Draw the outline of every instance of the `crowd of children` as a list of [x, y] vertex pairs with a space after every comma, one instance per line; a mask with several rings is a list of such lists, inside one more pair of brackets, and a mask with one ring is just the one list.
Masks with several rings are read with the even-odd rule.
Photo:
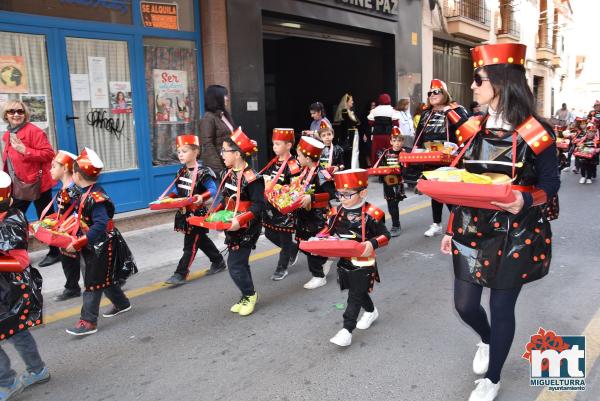
[[578, 184], [592, 184], [596, 178], [598, 165], [600, 160], [600, 137], [599, 133], [600, 121], [596, 116], [600, 113], [600, 102], [597, 101], [594, 106], [594, 110], [589, 113], [587, 118], [577, 117], [566, 130], [557, 130], [557, 136], [564, 145], [559, 147], [559, 168], [563, 171], [569, 170], [573, 156], [574, 158], [574, 165], [572, 171], [576, 174], [581, 174]]

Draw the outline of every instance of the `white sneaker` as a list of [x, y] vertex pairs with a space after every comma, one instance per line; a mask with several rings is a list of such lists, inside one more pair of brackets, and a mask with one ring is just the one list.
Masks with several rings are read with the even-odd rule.
[[472, 392], [468, 400], [469, 401], [493, 401], [498, 394], [500, 386], [500, 381], [496, 384], [492, 383], [489, 379], [485, 378], [483, 379], [479, 379], [474, 382], [478, 385]]
[[339, 346], [344, 347], [351, 345], [352, 335], [348, 330], [344, 328], [344, 329], [340, 330], [335, 336], [330, 339], [330, 342]]
[[586, 179], [585, 183], [588, 184], [592, 184], [592, 180], [588, 178], [589, 179]]
[[305, 289], [315, 289], [320, 287], [326, 285], [326, 278], [316, 277], [312, 277], [304, 286]]
[[427, 237], [432, 237], [436, 235], [442, 234], [442, 228], [440, 224], [434, 223], [430, 225], [430, 228], [423, 234]]
[[473, 362], [473, 372], [478, 375], [482, 375], [486, 373], [488, 369], [489, 363], [489, 345], [482, 342], [479, 342], [477, 345], [478, 348], [475, 355]]
[[378, 317], [379, 316], [377, 308], [375, 308], [373, 312], [364, 312], [363, 314], [357, 323], [356, 328], [358, 329], [365, 330], [369, 328], [372, 324]]
[[326, 277], [328, 274], [332, 265], [333, 261], [332, 260], [328, 260], [324, 263], [323, 268], [324, 276]]
[[586, 180], [585, 177], [581, 177], [579, 181], [580, 184], [584, 184]]

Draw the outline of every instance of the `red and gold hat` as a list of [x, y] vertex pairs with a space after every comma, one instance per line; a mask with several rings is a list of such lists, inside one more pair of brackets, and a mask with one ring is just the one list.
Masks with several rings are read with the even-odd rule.
[[336, 190], [351, 189], [364, 188], [368, 186], [368, 174], [367, 170], [361, 169], [351, 169], [347, 170], [344, 170], [340, 172], [336, 172], [334, 175], [334, 179], [335, 185]]
[[499, 44], [491, 44], [479, 46], [471, 49], [471, 53], [473, 62], [473, 67], [476, 68], [482, 67], [487, 65], [504, 64], [511, 64], [524, 65], [526, 54], [526, 45], [511, 43], [503, 43]]
[[289, 142], [293, 143], [295, 140], [295, 136], [294, 129], [290, 128], [274, 128], [272, 134], [272, 139], [273, 141], [277, 140]]
[[445, 82], [439, 79], [432, 79], [430, 85], [430, 89], [442, 89], [447, 92], [447, 86]]
[[11, 177], [6, 172], [2, 171], [0, 171], [0, 201], [3, 201], [10, 197], [11, 193], [12, 183]]
[[97, 177], [100, 173], [103, 168], [104, 168], [104, 164], [95, 151], [87, 147], [85, 147], [81, 153], [77, 158], [76, 161], [79, 167], [85, 174], [91, 177]]
[[61, 164], [66, 167], [71, 173], [73, 170], [73, 165], [74, 163], [77, 159], [77, 155], [74, 154], [67, 151], [61, 150], [60, 149], [56, 155], [55, 154], [54, 161]]
[[326, 121], [328, 120], [322, 119], [320, 123], [319, 129], [327, 128], [331, 128], [331, 125]]
[[183, 134], [185, 135], [180, 135], [176, 137], [176, 147], [178, 148], [185, 145], [191, 145], [200, 146], [199, 137], [193, 134]]
[[232, 133], [231, 138], [234, 142], [247, 157], [251, 155], [258, 150], [256, 143], [249, 138], [242, 130], [240, 126]]
[[391, 137], [395, 138], [402, 135], [402, 133], [399, 127], [393, 125], [391, 133]]
[[311, 137], [306, 136], [302, 136], [299, 141], [297, 148], [298, 152], [314, 160], [318, 160], [320, 158], [324, 145], [321, 141]]

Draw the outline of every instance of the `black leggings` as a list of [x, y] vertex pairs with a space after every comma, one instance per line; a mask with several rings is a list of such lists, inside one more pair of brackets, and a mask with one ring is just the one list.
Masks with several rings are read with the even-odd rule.
[[[433, 222], [439, 224], [441, 224], [442, 220], [442, 216], [443, 208], [444, 204], [436, 201], [432, 199], [431, 202], [432, 212]], [[449, 211], [451, 211], [451, 207], [450, 205], [446, 205]]]
[[281, 248], [279, 255], [278, 268], [287, 269], [291, 258], [297, 254], [298, 250], [298, 246], [293, 240], [293, 233], [281, 231], [276, 231], [269, 228], [265, 227], [265, 235], [272, 243]]
[[592, 163], [586, 162], [581, 162], [580, 165], [581, 173], [582, 177], [589, 179], [596, 178], [596, 175], [597, 165]]
[[499, 383], [501, 371], [507, 357], [513, 341], [515, 330], [515, 306], [521, 287], [503, 290], [499, 289], [491, 289], [490, 303], [491, 319], [491, 328], [488, 322], [487, 314], [481, 305], [481, 298], [483, 287], [477, 284], [455, 279], [454, 296], [455, 307], [462, 320], [475, 330], [480, 337], [482, 342], [490, 345], [490, 352], [489, 367], [485, 377], [495, 383]]

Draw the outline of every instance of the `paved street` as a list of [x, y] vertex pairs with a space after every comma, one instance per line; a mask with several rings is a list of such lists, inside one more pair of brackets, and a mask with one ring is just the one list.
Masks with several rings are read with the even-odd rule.
[[[382, 283], [373, 291], [373, 299], [380, 312], [380, 319], [367, 331], [356, 330], [351, 348], [340, 349], [328, 341], [342, 326], [342, 312], [335, 304], [345, 303], [346, 293], [340, 293], [332, 268], [326, 286], [309, 292], [301, 287], [310, 278], [304, 256], [283, 282], [273, 282], [269, 278], [275, 266], [277, 250], [262, 236], [251, 264], [259, 299], [255, 313], [247, 318], [232, 314], [228, 309], [240, 296], [227, 273], [197, 279], [175, 290], [160, 285], [173, 271], [184, 241], [168, 224], [125, 234], [139, 263], [140, 273], [128, 282], [126, 289], [134, 294], [132, 312], [113, 318], [100, 320], [98, 334], [77, 340], [63, 331], [75, 323], [80, 300], [57, 304], [51, 300], [62, 284], [60, 264], [40, 270], [45, 278], [46, 314], [51, 323], [33, 332], [53, 379], [48, 383], [25, 391], [18, 400], [212, 400], [242, 401], [357, 400], [466, 400], [477, 378], [470, 369], [478, 337], [460, 321], [452, 305], [452, 271], [449, 258], [439, 253], [439, 237], [430, 240], [422, 235], [432, 221], [425, 196], [412, 196], [401, 204], [403, 233], [378, 253]], [[567, 335], [582, 334], [592, 319], [600, 320], [600, 255], [598, 251], [600, 184], [579, 185], [573, 173], [562, 173], [561, 218], [553, 223], [554, 239], [553, 260], [549, 276], [524, 288], [517, 306], [517, 333], [503, 373], [499, 401], [573, 400], [568, 392], [550, 398], [529, 385], [529, 365], [521, 356], [530, 336], [542, 327]], [[576, 400], [600, 400], [600, 369], [598, 364], [587, 372], [588, 391], [578, 395]], [[370, 200], [383, 207], [380, 184], [371, 184]], [[588, 363], [593, 356], [592, 339], [598, 344], [599, 331], [588, 330]], [[10, 345], [4, 345], [19, 372], [24, 368]], [[192, 269], [198, 271], [208, 268], [207, 258], [200, 256]], [[43, 252], [34, 254], [34, 262], [40, 261]]]

